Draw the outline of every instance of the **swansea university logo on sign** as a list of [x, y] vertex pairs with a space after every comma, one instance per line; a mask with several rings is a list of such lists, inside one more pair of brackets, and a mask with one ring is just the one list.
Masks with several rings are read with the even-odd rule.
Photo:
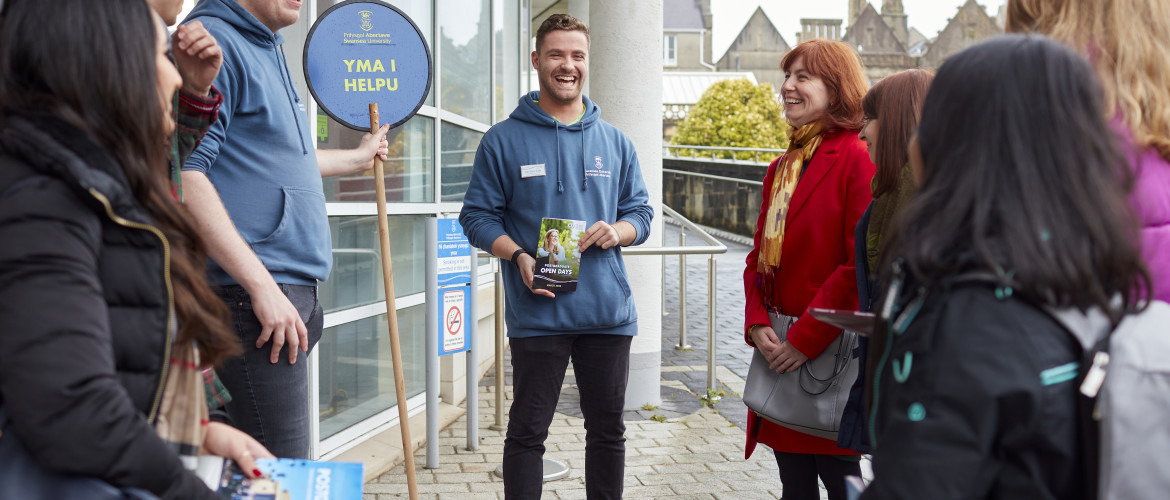
[[611, 177], [611, 171], [606, 169], [603, 160], [601, 156], [594, 156], [594, 162], [593, 169], [586, 169], [586, 175], [590, 177], [600, 177], [607, 178]]
[[368, 32], [373, 28], [371, 17], [372, 13], [371, 11], [366, 10], [359, 12], [362, 18], [361, 23], [361, 29]]

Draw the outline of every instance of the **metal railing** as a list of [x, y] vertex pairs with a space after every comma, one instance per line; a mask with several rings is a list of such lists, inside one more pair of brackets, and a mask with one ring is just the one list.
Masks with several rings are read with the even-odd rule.
[[[764, 162], [768, 162], [784, 153], [785, 149], [763, 148], [748, 148], [712, 146], [676, 145], [668, 144], [663, 144], [663, 158], [691, 158], [695, 159], [700, 158], [698, 152], [710, 152], [709, 159], [705, 153], [701, 158], [719, 161], [725, 161], [734, 163], [747, 160], [736, 160], [736, 153], [743, 152], [754, 153], [752, 162], [760, 163], [761, 153], [764, 153]], [[731, 158], [718, 158], [715, 154], [719, 152], [732, 152]], [[678, 150], [688, 150], [692, 153], [688, 156], [683, 156], [678, 154]]]
[[762, 186], [763, 184], [762, 180], [755, 180], [745, 179], [694, 172], [690, 172], [681, 170], [674, 169], [662, 168], [663, 173], [666, 173], [685, 176], [689, 176], [720, 181], [746, 184], [754, 186]]
[[[680, 260], [680, 324], [679, 341], [675, 349], [690, 349], [686, 342], [686, 306], [685, 255], [708, 255], [708, 317], [707, 340], [708, 354], [707, 365], [706, 398], [713, 403], [720, 398], [716, 395], [715, 366], [716, 343], [715, 338], [716, 285], [716, 262], [715, 255], [725, 253], [728, 247], [668, 206], [662, 205], [663, 213], [680, 224], [680, 244], [675, 247], [628, 247], [621, 250], [623, 255], [639, 256], [660, 255], [664, 258], [669, 255], [678, 255]], [[495, 283], [495, 422], [490, 428], [494, 430], [507, 430], [504, 418], [504, 356], [505, 342], [504, 307], [505, 297], [501, 269], [505, 263], [501, 258], [494, 275]], [[707, 246], [685, 246], [685, 234], [688, 229], [706, 242]], [[477, 257], [496, 258], [492, 254], [479, 250]], [[665, 272], [663, 282], [663, 303], [665, 303]]]

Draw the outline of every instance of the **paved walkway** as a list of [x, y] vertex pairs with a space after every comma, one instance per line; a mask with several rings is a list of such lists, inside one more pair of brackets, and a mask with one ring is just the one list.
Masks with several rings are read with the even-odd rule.
[[[729, 252], [716, 256], [717, 280], [716, 320], [716, 358], [719, 401], [713, 405], [706, 404], [707, 320], [707, 256], [687, 256], [687, 350], [676, 350], [679, 332], [679, 258], [666, 258], [666, 312], [662, 326], [662, 405], [626, 412], [627, 438], [625, 498], [738, 499], [779, 499], [780, 487], [776, 463], [768, 448], [760, 446], [749, 460], [744, 459], [744, 429], [747, 413], [740, 396], [751, 358], [751, 349], [742, 340], [743, 293], [742, 272], [749, 246], [724, 239]], [[440, 468], [425, 470], [425, 448], [415, 452], [416, 475], [421, 499], [503, 499], [503, 481], [493, 473], [502, 460], [504, 432], [490, 429], [494, 421], [494, 377], [490, 375], [481, 382], [479, 398], [479, 450], [466, 450], [466, 415], [440, 433]], [[567, 463], [571, 470], [567, 478], [545, 483], [543, 499], [584, 499], [584, 430], [571, 365], [546, 446], [546, 457]], [[407, 485], [402, 464], [365, 485], [365, 500], [382, 500], [407, 497]], [[667, 224], [664, 245], [678, 245], [678, 228]], [[704, 245], [700, 239], [688, 234], [687, 245]], [[510, 402], [511, 383], [508, 379], [506, 398]], [[868, 463], [863, 460], [863, 469], [869, 477]], [[508, 374], [510, 380], [510, 361], [505, 360]]]

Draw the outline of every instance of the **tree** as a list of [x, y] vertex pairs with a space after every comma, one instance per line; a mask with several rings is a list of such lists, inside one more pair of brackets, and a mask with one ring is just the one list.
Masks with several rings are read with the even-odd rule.
[[[786, 148], [788, 143], [787, 133], [789, 126], [781, 115], [781, 109], [773, 93], [773, 88], [770, 83], [754, 84], [743, 78], [716, 82], [707, 89], [698, 102], [689, 112], [671, 143], [677, 145], [713, 146], [753, 148]], [[751, 152], [739, 152], [734, 156], [738, 159], [753, 159], [757, 156]], [[731, 158], [731, 151], [714, 151], [716, 158]], [[697, 155], [710, 157], [711, 151], [695, 151]], [[678, 150], [680, 156], [691, 155], [693, 150]]]

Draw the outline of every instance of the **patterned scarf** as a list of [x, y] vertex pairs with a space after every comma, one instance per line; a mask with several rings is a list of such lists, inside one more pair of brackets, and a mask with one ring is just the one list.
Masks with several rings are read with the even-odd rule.
[[199, 359], [196, 345], [192, 341], [189, 345], [174, 344], [172, 351], [172, 356], [155, 427], [157, 433], [180, 457], [185, 467], [194, 469], [201, 448], [209, 417], [207, 402], [205, 397], [202, 370], [199, 366]]
[[818, 121], [802, 126], [793, 133], [789, 149], [784, 154], [775, 172], [758, 262], [758, 272], [769, 273], [780, 265], [786, 218], [792, 196], [802, 173], [804, 162], [812, 157], [822, 141], [824, 125]]

